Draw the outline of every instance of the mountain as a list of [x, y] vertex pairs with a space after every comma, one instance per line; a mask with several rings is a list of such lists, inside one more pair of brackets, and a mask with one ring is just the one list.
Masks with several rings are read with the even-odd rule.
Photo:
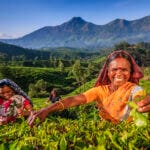
[[35, 49], [51, 47], [51, 48], [60, 47], [71, 47], [78, 48], [97, 49], [103, 47], [109, 47], [119, 42], [124, 41], [131, 43], [135, 43], [143, 41], [145, 42], [149, 42], [150, 40], [150, 16], [146, 16], [146, 17], [136, 20], [130, 21], [122, 19], [117, 19], [112, 21], [107, 24], [103, 25], [96, 25], [92, 23], [88, 22], [84, 20], [80, 17], [74, 17], [70, 20], [69, 21], [57, 26], [47, 26], [33, 32], [20, 38], [16, 39], [1, 39], [1, 41], [11, 44], [17, 45], [20, 46], [27, 48], [31, 48]]

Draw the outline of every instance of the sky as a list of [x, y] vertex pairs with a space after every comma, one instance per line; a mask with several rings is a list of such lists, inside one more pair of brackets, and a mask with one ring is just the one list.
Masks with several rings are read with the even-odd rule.
[[21, 37], [34, 31], [46, 26], [56, 26], [68, 21], [74, 17], [80, 17], [86, 21], [91, 22], [98, 25], [104, 25], [118, 18], [121, 19], [125, 19], [130, 21], [142, 18], [146, 16], [150, 15], [150, 0], [0, 0], [0, 38], [16, 38]]

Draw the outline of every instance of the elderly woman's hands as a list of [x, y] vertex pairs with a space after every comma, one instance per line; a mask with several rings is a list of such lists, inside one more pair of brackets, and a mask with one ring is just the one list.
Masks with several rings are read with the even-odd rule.
[[40, 123], [43, 122], [48, 114], [48, 112], [46, 108], [43, 108], [43, 109], [33, 112], [32, 112], [28, 118], [27, 123], [28, 121], [29, 126], [33, 127], [31, 126], [33, 126], [36, 119], [39, 118], [40, 119]]
[[141, 112], [150, 112], [150, 94], [148, 95], [142, 100], [138, 102], [138, 111]]

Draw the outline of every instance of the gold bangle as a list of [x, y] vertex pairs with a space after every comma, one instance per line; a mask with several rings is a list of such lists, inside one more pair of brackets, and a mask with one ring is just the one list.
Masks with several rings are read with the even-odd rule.
[[63, 110], [65, 109], [64, 104], [60, 101], [57, 102], [60, 103], [62, 107], [62, 111]]

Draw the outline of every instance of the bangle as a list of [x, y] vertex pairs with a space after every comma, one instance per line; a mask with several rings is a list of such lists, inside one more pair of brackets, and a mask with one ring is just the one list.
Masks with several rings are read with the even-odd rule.
[[57, 102], [60, 103], [62, 107], [62, 111], [63, 110], [65, 109], [64, 104], [60, 101]]

